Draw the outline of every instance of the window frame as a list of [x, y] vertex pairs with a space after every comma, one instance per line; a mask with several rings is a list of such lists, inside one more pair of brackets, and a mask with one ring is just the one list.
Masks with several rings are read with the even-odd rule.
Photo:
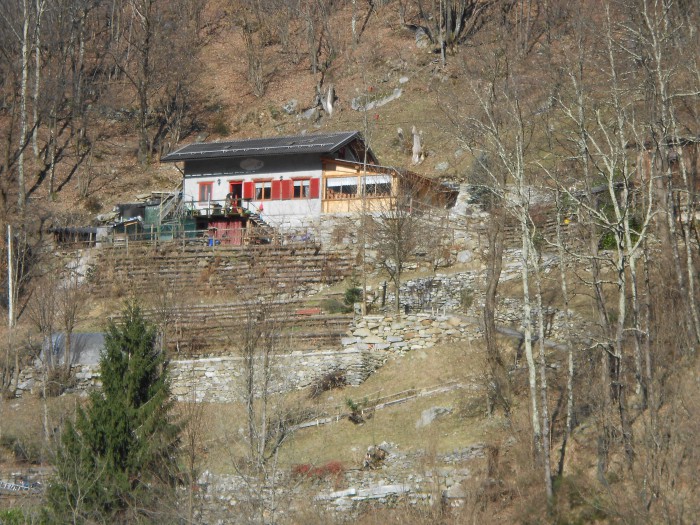
[[[253, 185], [254, 195], [253, 200], [258, 201], [268, 201], [272, 200], [272, 179], [266, 179], [262, 180], [254, 180], [254, 187]], [[260, 185], [260, 196], [258, 193], [259, 187]], [[265, 194], [267, 189], [267, 197]]]
[[[293, 178], [292, 181], [292, 190], [290, 198], [292, 200], [308, 200], [311, 196], [311, 178]], [[299, 196], [296, 195], [296, 190], [298, 186], [300, 189]], [[304, 196], [304, 188], [306, 188], [306, 193]], [[296, 185], [299, 184], [299, 186]]]
[[[210, 181], [206, 182], [198, 182], [198, 203], [204, 203], [213, 201], [213, 195], [214, 181]], [[208, 198], [202, 198], [205, 193], [208, 194]]]

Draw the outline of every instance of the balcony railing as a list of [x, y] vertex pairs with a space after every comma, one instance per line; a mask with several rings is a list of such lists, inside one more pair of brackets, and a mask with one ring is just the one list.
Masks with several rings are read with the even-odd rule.
[[185, 204], [188, 214], [192, 216], [214, 217], [219, 216], [247, 216], [253, 214], [259, 214], [260, 210], [249, 200], [241, 199], [222, 199], [218, 200], [196, 201], [190, 201]]

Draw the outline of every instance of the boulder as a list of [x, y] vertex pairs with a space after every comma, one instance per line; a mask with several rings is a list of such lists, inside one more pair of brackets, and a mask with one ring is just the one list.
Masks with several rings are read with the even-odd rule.
[[453, 327], [457, 327], [461, 325], [461, 319], [457, 317], [453, 316], [448, 319], [447, 322], [448, 325]]
[[416, 47], [420, 49], [424, 49], [429, 47], [431, 43], [428, 35], [425, 29], [420, 27], [415, 30], [415, 39]]
[[470, 262], [473, 258], [473, 255], [471, 251], [467, 250], [464, 250], [457, 253], [457, 262], [462, 264]]
[[445, 407], [432, 407], [421, 412], [421, 416], [414, 426], [417, 428], [422, 428], [430, 425], [436, 419], [443, 416], [451, 413], [453, 409]]
[[298, 110], [298, 102], [296, 99], [292, 99], [282, 106], [283, 111], [287, 114], [290, 115], [296, 114]]
[[463, 499], [467, 497], [467, 493], [464, 487], [459, 483], [458, 483], [449, 487], [444, 493], [444, 494], [447, 499]]

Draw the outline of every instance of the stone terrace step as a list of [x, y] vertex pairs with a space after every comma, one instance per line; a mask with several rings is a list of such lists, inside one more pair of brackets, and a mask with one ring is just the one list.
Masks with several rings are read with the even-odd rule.
[[247, 313], [255, 302], [264, 301], [280, 337], [288, 339], [283, 344], [297, 349], [310, 350], [339, 345], [340, 339], [346, 332], [351, 319], [351, 315], [330, 315], [313, 312], [298, 316], [294, 311], [302, 309], [301, 299], [318, 292], [319, 286], [333, 284], [351, 275], [355, 264], [355, 255], [350, 251], [327, 251], [316, 245], [254, 246], [239, 247], [225, 246], [212, 247], [177, 243], [154, 245], [142, 243], [123, 247], [108, 247], [93, 251], [91, 261], [94, 269], [90, 281], [94, 295], [105, 298], [130, 293], [138, 294], [146, 303], [166, 297], [163, 308], [146, 308], [147, 315], [157, 323], [167, 317], [166, 339], [170, 348], [193, 355], [212, 354], [231, 351], [246, 319]]
[[284, 289], [285, 293], [307, 293], [313, 286], [335, 283], [351, 275], [356, 260], [351, 251], [323, 251], [320, 247], [308, 244], [279, 246], [215, 247], [188, 246], [180, 251], [175, 243], [170, 246], [130, 246], [128, 251], [124, 248], [107, 247], [95, 252], [92, 261], [95, 269], [91, 280], [94, 293], [99, 296], [106, 297], [130, 290], [137, 291], [141, 294], [157, 293], [164, 285], [175, 291], [185, 291], [193, 294], [211, 292], [214, 286], [220, 293], [221, 287], [232, 287], [252, 292], [260, 287], [259, 282], [264, 279], [272, 290]]
[[[240, 337], [248, 315], [245, 307], [239, 308], [234, 305], [226, 305], [220, 311], [215, 304], [205, 310], [201, 306], [194, 310], [181, 309], [176, 313], [171, 313], [166, 330], [170, 348], [178, 348], [194, 354], [205, 353], [210, 354], [216, 350], [220, 351], [235, 346], [236, 338]], [[298, 349], [306, 350], [339, 345], [342, 337], [346, 334], [352, 318], [351, 314], [288, 315], [283, 312], [273, 312], [267, 317], [280, 337], [289, 339], [284, 343]], [[158, 313], [150, 310], [146, 314], [154, 320]]]

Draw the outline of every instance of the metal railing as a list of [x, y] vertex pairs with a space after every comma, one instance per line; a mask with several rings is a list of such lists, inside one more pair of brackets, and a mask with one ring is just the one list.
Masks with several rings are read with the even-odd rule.
[[248, 199], [237, 198], [235, 199], [212, 199], [205, 201], [188, 200], [184, 202], [185, 209], [190, 216], [196, 216], [200, 215], [209, 217], [216, 216], [247, 215], [255, 214], [262, 215], [262, 211], [257, 207]]
[[7, 492], [39, 492], [43, 489], [41, 483], [36, 482], [32, 483], [26, 482], [19, 484], [0, 480], [0, 492], [4, 491]]
[[282, 245], [291, 244], [317, 244], [315, 236], [311, 234], [282, 233], [271, 227], [252, 226], [247, 228], [228, 228], [186, 229], [182, 226], [166, 225], [160, 227], [153, 225], [146, 230], [123, 232], [112, 232], [108, 235], [97, 239], [82, 239], [77, 237], [73, 240], [61, 240], [61, 246], [78, 249], [94, 247], [124, 247], [128, 250], [130, 246], [136, 247], [149, 245], [154, 246], [173, 244], [180, 244], [182, 248], [200, 246], [217, 247], [262, 244]]

